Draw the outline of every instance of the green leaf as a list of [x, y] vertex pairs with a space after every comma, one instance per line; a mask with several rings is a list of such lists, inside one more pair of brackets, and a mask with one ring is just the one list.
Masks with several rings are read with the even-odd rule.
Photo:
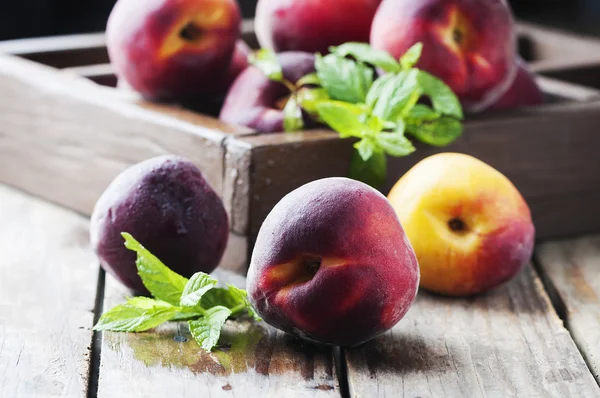
[[180, 305], [184, 307], [194, 307], [200, 304], [203, 295], [216, 286], [217, 280], [205, 273], [199, 272], [192, 276], [186, 285], [180, 300]]
[[172, 271], [157, 258], [146, 249], [128, 233], [121, 233], [125, 240], [125, 245], [128, 249], [137, 252], [136, 266], [144, 285], [154, 297], [176, 306], [180, 303], [181, 296], [188, 281], [188, 279]]
[[369, 138], [364, 138], [354, 145], [354, 146], [359, 154], [363, 161], [367, 162], [373, 155], [375, 151], [376, 147], [373, 141]]
[[283, 110], [284, 120], [284, 130], [287, 132], [292, 132], [301, 130], [304, 126], [302, 111], [298, 103], [295, 95], [292, 95], [288, 100]]
[[418, 82], [423, 94], [429, 97], [436, 111], [444, 115], [451, 116], [458, 119], [463, 119], [463, 111], [459, 100], [452, 90], [443, 81], [432, 75], [424, 71], [419, 70], [418, 77]]
[[394, 121], [402, 116], [405, 111], [411, 107], [418, 99], [420, 95], [417, 77], [419, 73], [417, 69], [413, 69], [408, 71], [402, 71], [397, 74], [382, 87], [377, 100], [373, 108], [373, 114], [385, 120], [389, 120]]
[[246, 290], [240, 289], [233, 285], [228, 284], [228, 289], [231, 295], [237, 300], [243, 302], [245, 308], [248, 313], [254, 320], [258, 321], [262, 320], [255, 311], [248, 299]]
[[400, 64], [402, 69], [406, 70], [414, 67], [418, 62], [421, 56], [423, 47], [423, 43], [417, 43], [408, 49], [405, 53], [400, 59]]
[[321, 84], [319, 78], [316, 73], [311, 73], [306, 75], [299, 79], [296, 83], [296, 87], [301, 87], [307, 85], [313, 85], [317, 86]]
[[368, 44], [356, 42], [349, 42], [336, 47], [330, 47], [331, 52], [342, 57], [350, 56], [357, 60], [380, 68], [387, 72], [395, 72], [400, 71], [400, 64], [387, 52], [375, 49]]
[[365, 162], [356, 150], [352, 157], [349, 173], [349, 177], [367, 184], [375, 188], [379, 188], [385, 181], [387, 165], [387, 160], [385, 154], [381, 152], [376, 152]]
[[414, 152], [415, 148], [411, 142], [405, 137], [397, 132], [385, 132], [377, 135], [377, 145], [384, 150], [386, 154], [396, 157], [401, 157], [406, 156]]
[[361, 118], [366, 114], [365, 110], [360, 106], [338, 101], [322, 101], [317, 104], [317, 111], [321, 119], [333, 129], [339, 133], [341, 138], [356, 137], [361, 138], [368, 127], [363, 122]]
[[413, 124], [409, 123], [407, 126], [407, 131], [420, 141], [433, 146], [442, 147], [451, 143], [461, 135], [463, 127], [461, 122], [459, 120], [449, 117], [442, 117], [438, 119], [420, 124]]
[[255, 52], [250, 54], [248, 58], [249, 63], [253, 65], [259, 69], [271, 80], [279, 82], [283, 82], [283, 73], [282, 68], [278, 61], [276, 54], [271, 50], [263, 48]]
[[317, 106], [320, 102], [330, 100], [330, 99], [326, 91], [322, 88], [303, 88], [298, 90], [296, 94], [296, 98], [299, 105], [314, 118], [318, 118]]
[[368, 107], [372, 109], [378, 101], [384, 88], [395, 78], [394, 74], [389, 73], [381, 76], [374, 82], [369, 91], [366, 98], [365, 102]]
[[370, 88], [373, 83], [374, 71], [364, 64], [333, 54], [329, 54], [323, 57], [317, 54], [315, 65], [318, 77], [322, 86], [327, 92], [332, 99], [352, 103], [363, 103]]
[[126, 304], [119, 305], [104, 313], [100, 318], [94, 329], [98, 331], [107, 330], [118, 332], [142, 332], [156, 327], [163, 323], [172, 319], [177, 313], [179, 308], [163, 301], [142, 297], [136, 297], [128, 300]]
[[429, 106], [421, 104], [416, 104], [410, 111], [407, 115], [407, 120], [411, 121], [415, 121], [419, 123], [426, 121], [431, 121], [437, 119], [441, 116], [440, 114], [429, 107]]
[[204, 312], [204, 316], [194, 321], [189, 321], [189, 326], [191, 334], [197, 342], [205, 351], [210, 352], [214, 346], [218, 343], [222, 327], [223, 327], [227, 319], [232, 314], [231, 310], [223, 306], [216, 306]]
[[243, 300], [238, 297], [233, 295], [227, 288], [222, 288], [218, 287], [212, 289], [205, 294], [202, 298], [201, 302], [201, 306], [205, 308], [211, 308], [220, 305], [232, 309], [244, 303]]

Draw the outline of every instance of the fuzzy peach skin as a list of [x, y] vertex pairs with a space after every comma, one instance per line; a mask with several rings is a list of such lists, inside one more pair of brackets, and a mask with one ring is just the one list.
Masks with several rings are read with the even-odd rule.
[[391, 328], [405, 315], [415, 298], [418, 289], [419, 271], [416, 257], [392, 207], [383, 195], [363, 183], [344, 178], [328, 178], [309, 183], [288, 194], [279, 202], [268, 216], [260, 229], [252, 257], [247, 282], [247, 288], [251, 302], [264, 320], [276, 328], [312, 341], [331, 345], [354, 346], [373, 338]]
[[[243, 71], [232, 84], [228, 92], [220, 113], [219, 118], [226, 123], [243, 125], [265, 133], [280, 132], [284, 131], [284, 114], [283, 109], [290, 96], [290, 90], [281, 83], [270, 80], [264, 73], [254, 66], [250, 66]], [[315, 71], [315, 59], [314, 54], [302, 52], [285, 52], [277, 54], [277, 59], [282, 68], [284, 78], [295, 84], [302, 77]], [[310, 127], [310, 119], [305, 117], [305, 126]]]
[[490, 166], [471, 156], [454, 153], [442, 153], [427, 158], [416, 165], [398, 181], [388, 196], [398, 215], [415, 250], [421, 268], [421, 286], [428, 290], [448, 295], [459, 296], [471, 295], [487, 291], [511, 279], [531, 259], [535, 232], [528, 206], [514, 185], [502, 174]]
[[215, 95], [223, 85], [240, 30], [241, 14], [236, 0], [119, 0], [112, 11], [108, 21], [106, 33], [109, 56], [119, 78], [124, 80], [135, 90], [147, 98], [157, 100], [174, 100], [201, 99]]
[[529, 71], [525, 62], [519, 59], [518, 64], [518, 71], [517, 76], [510, 88], [497, 102], [491, 105], [488, 109], [491, 110], [510, 109], [531, 106], [539, 105], [544, 103], [544, 98], [542, 93], [535, 80], [534, 74], [530, 71]]
[[327, 53], [330, 46], [339, 45], [349, 41], [368, 42], [373, 18], [381, 0], [259, 0], [257, 5], [255, 21], [256, 33], [261, 47], [273, 49], [277, 52], [288, 51], [299, 51]]
[[480, 111], [497, 101], [512, 83], [516, 75], [516, 47], [513, 17], [505, 0], [384, 0], [379, 8], [373, 22], [370, 41], [373, 47], [386, 51], [398, 58], [417, 42], [423, 42], [423, 52], [418, 67], [431, 73], [446, 82], [458, 96], [467, 111], [475, 112]]

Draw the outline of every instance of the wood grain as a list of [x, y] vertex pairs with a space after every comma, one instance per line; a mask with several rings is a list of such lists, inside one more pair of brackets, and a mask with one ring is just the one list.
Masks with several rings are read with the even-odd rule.
[[600, 236], [591, 236], [574, 240], [550, 242], [538, 246], [536, 255], [542, 274], [550, 287], [556, 301], [561, 309], [567, 326], [598, 382], [600, 383], [600, 242]]
[[36, 38], [19, 39], [0, 42], [0, 53], [16, 55], [39, 63], [58, 68], [62, 68], [107, 63], [109, 60], [105, 42], [105, 35], [102, 33], [92, 33], [90, 34], [83, 34]]
[[600, 390], [569, 335], [556, 315], [539, 281], [531, 269], [525, 269], [513, 283], [485, 296], [469, 299], [444, 298], [420, 292], [416, 302], [407, 315], [392, 331], [360, 347], [346, 350], [351, 397], [558, 397], [599, 397]]
[[87, 223], [83, 217], [0, 185], [0, 397], [80, 397], [86, 394], [89, 367], [88, 360], [92, 336], [91, 330], [98, 272], [98, 266], [89, 249]]
[[[600, 124], [600, 101], [568, 101], [520, 110], [497, 112], [470, 118], [466, 123], [463, 135], [452, 145], [441, 149], [419, 144], [415, 153], [405, 158], [389, 158], [387, 179], [381, 190], [386, 194], [401, 176], [420, 160], [439, 152], [458, 152], [470, 154], [497, 168], [513, 182], [530, 204], [539, 239], [600, 231], [600, 208], [596, 205], [600, 200], [600, 167], [595, 150], [600, 144], [596, 126]], [[347, 175], [352, 152], [352, 140], [340, 140], [333, 131], [310, 131], [301, 133], [264, 134], [236, 138], [241, 149], [245, 145], [251, 159], [248, 167], [237, 170], [238, 174], [245, 170], [248, 175], [236, 177], [248, 181], [250, 214], [249, 225], [244, 221], [237, 224], [247, 230], [251, 240], [257, 232], [264, 219], [273, 207], [285, 194], [307, 182], [326, 177]], [[235, 169], [229, 166], [226, 173]]]
[[171, 106], [141, 102], [117, 100], [110, 93], [115, 91], [66, 74], [57, 74], [53, 69], [15, 58], [4, 56], [0, 60], [0, 181], [86, 214], [90, 213], [97, 199], [112, 179], [120, 172], [131, 165], [147, 158], [172, 153], [187, 157], [198, 165], [217, 192], [222, 193], [224, 153], [223, 142], [229, 136], [249, 133], [249, 129], [224, 124], [215, 119]]
[[[151, 332], [134, 334], [107, 332], [103, 334], [98, 397], [261, 397], [338, 397], [340, 393], [334, 369], [333, 353], [330, 348], [318, 347], [284, 335], [263, 323], [229, 321], [223, 333], [219, 348], [209, 354], [202, 351], [190, 335], [186, 323], [172, 323], [162, 326]], [[107, 277], [104, 309], [122, 302], [125, 292], [111, 276]], [[246, 286], [244, 278], [225, 271], [219, 271], [216, 276], [222, 281], [228, 281], [242, 287]]]

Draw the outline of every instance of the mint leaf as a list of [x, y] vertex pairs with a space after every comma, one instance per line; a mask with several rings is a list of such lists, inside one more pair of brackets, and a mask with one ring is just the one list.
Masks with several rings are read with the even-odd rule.
[[216, 306], [204, 312], [204, 316], [194, 321], [189, 321], [189, 326], [191, 334], [197, 342], [205, 351], [210, 352], [212, 349], [218, 342], [220, 336], [221, 330], [232, 311], [224, 306]]
[[373, 83], [374, 73], [372, 69], [365, 65], [343, 57], [333, 54], [329, 54], [324, 56], [317, 55], [315, 63], [317, 74], [322, 86], [327, 92], [332, 99], [351, 103], [359, 103], [364, 102], [369, 89]]
[[350, 166], [349, 175], [350, 178], [363, 182], [375, 188], [380, 187], [385, 181], [387, 165], [387, 160], [385, 154], [381, 152], [376, 152], [365, 162], [356, 150], [352, 157]]
[[378, 98], [373, 108], [373, 114], [385, 120], [389, 120], [394, 121], [402, 116], [419, 98], [419, 86], [417, 78], [419, 74], [419, 70], [414, 69], [400, 72], [387, 82], [380, 91]]
[[437, 112], [432, 109], [428, 106], [421, 104], [417, 104], [407, 113], [407, 120], [411, 121], [415, 121], [419, 123], [426, 121], [431, 121], [439, 118], [441, 115]]
[[119, 305], [104, 313], [100, 318], [94, 329], [98, 331], [107, 330], [118, 332], [142, 332], [156, 327], [163, 323], [172, 319], [178, 313], [178, 307], [170, 305], [169, 303], [144, 297], [136, 297], [128, 300], [126, 304]]
[[449, 117], [441, 117], [433, 121], [429, 121], [419, 124], [408, 123], [406, 130], [420, 141], [427, 144], [438, 147], [442, 147], [451, 143], [459, 137], [462, 133], [463, 126], [459, 120]]
[[365, 102], [368, 107], [372, 109], [378, 101], [384, 88], [395, 78], [394, 74], [389, 73], [382, 76], [375, 80], [368, 93]]
[[306, 75], [299, 79], [296, 83], [296, 87], [301, 87], [307, 85], [313, 85], [317, 86], [321, 84], [319, 78], [316, 73], [311, 73], [307, 75]]
[[200, 304], [201, 299], [204, 294], [216, 286], [217, 280], [205, 273], [199, 272], [194, 274], [187, 283], [180, 299], [180, 305], [184, 307], [194, 307]]
[[279, 82], [283, 82], [283, 73], [282, 68], [278, 61], [276, 54], [271, 50], [263, 48], [255, 52], [250, 54], [248, 58], [248, 62], [259, 69], [271, 80]]
[[300, 130], [304, 127], [304, 123], [303, 118], [302, 111], [298, 103], [295, 95], [292, 95], [288, 100], [283, 110], [284, 120], [284, 130], [287, 132], [292, 132]]
[[386, 154], [397, 157], [407, 156], [415, 151], [415, 148], [411, 142], [405, 137], [397, 132], [382, 132], [376, 136], [377, 140], [377, 145], [384, 150]]
[[188, 281], [187, 279], [171, 270], [167, 267], [156, 257], [146, 249], [128, 233], [121, 233], [125, 240], [125, 245], [128, 249], [137, 253], [136, 267], [144, 285], [155, 298], [176, 306], [180, 304], [181, 295]]
[[353, 145], [356, 149], [362, 160], [366, 162], [372, 157], [374, 153], [376, 148], [374, 142], [369, 138], [365, 138]]
[[201, 306], [205, 308], [210, 308], [221, 305], [230, 309], [233, 309], [239, 305], [243, 304], [243, 300], [238, 297], [233, 295], [227, 288], [222, 288], [218, 287], [210, 290], [202, 297], [201, 302]]
[[418, 82], [423, 94], [429, 97], [435, 110], [444, 115], [451, 116], [458, 119], [463, 119], [463, 112], [460, 102], [457, 97], [450, 88], [441, 80], [425, 71], [419, 70], [418, 77]]
[[296, 99], [301, 108], [305, 110], [310, 115], [314, 118], [318, 120], [319, 118], [317, 109], [317, 105], [322, 101], [330, 100], [330, 99], [326, 91], [322, 88], [300, 88], [296, 93]]
[[317, 104], [317, 111], [321, 119], [327, 123], [331, 128], [339, 133], [341, 138], [356, 137], [362, 138], [367, 127], [362, 120], [366, 113], [364, 109], [360, 106], [339, 101], [322, 101]]
[[356, 42], [349, 42], [336, 47], [330, 47], [330, 52], [343, 57], [350, 56], [357, 60], [380, 68], [387, 72], [396, 72], [400, 71], [400, 64], [387, 52], [375, 49], [368, 44]]
[[400, 59], [400, 64], [402, 68], [406, 70], [414, 67], [418, 62], [421, 56], [423, 47], [423, 43], [417, 43], [408, 49]]
[[254, 320], [258, 321], [262, 320], [255, 311], [248, 299], [247, 295], [247, 291], [240, 289], [233, 285], [228, 284], [228, 290], [233, 297], [238, 301], [242, 302], [244, 305], [244, 307], [248, 313]]

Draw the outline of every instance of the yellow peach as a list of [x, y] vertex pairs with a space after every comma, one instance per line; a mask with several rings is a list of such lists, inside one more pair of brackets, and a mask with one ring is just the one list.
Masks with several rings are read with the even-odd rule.
[[388, 196], [416, 253], [421, 271], [421, 287], [442, 294], [460, 296], [476, 294], [489, 290], [510, 279], [530, 260], [533, 248], [535, 231], [528, 206], [516, 187], [501, 173], [485, 163], [469, 155], [454, 153], [442, 153], [427, 158], [417, 164], [402, 177], [392, 189]]

